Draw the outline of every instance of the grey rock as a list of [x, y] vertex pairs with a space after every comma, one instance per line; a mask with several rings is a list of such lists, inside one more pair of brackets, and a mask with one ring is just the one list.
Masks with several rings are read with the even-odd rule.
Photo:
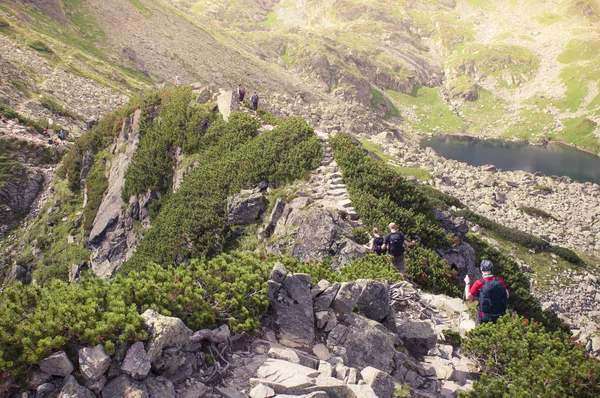
[[31, 206], [34, 202], [43, 184], [44, 176], [39, 172], [24, 165], [21, 167], [16, 167], [8, 170], [9, 176], [0, 185], [0, 237], [4, 236], [9, 230], [15, 226], [22, 217], [27, 214]]
[[333, 301], [338, 293], [341, 286], [341, 284], [336, 282], [315, 299], [313, 306], [315, 312], [323, 311], [327, 311]]
[[268, 278], [268, 280], [270, 280], [274, 281], [278, 283], [282, 283], [289, 272], [281, 262], [276, 262]]
[[436, 253], [441, 257], [445, 259], [448, 265], [455, 269], [456, 269], [459, 280], [462, 281], [467, 274], [469, 275], [472, 281], [481, 278], [481, 273], [475, 263], [475, 251], [468, 243], [463, 242], [459, 245], [460, 246], [440, 249], [436, 249]]
[[288, 362], [298, 364], [315, 369], [319, 368], [318, 367], [318, 359], [307, 354], [301, 351], [283, 347], [271, 347], [268, 352], [268, 356], [271, 358], [284, 360]]
[[102, 398], [151, 398], [148, 392], [146, 385], [140, 382], [132, 380], [125, 374], [114, 379], [107, 384], [102, 391]]
[[45, 359], [40, 362], [39, 366], [42, 372], [52, 375], [58, 376], [65, 377], [71, 373], [74, 369], [73, 365], [69, 359], [64, 351], [60, 351]]
[[250, 398], [270, 398], [275, 396], [275, 392], [273, 389], [262, 384], [258, 384], [253, 388], [252, 389], [249, 394]]
[[144, 380], [143, 384], [148, 392], [149, 398], [175, 398], [176, 396], [174, 385], [171, 381], [164, 377], [158, 376], [160, 377], [149, 377]]
[[390, 375], [383, 372], [378, 369], [371, 367], [367, 367], [363, 369], [362, 368], [361, 373], [362, 379], [371, 387], [378, 397], [391, 397], [394, 391], [395, 385], [395, 381]]
[[261, 214], [265, 211], [264, 197], [261, 191], [255, 190], [242, 190], [241, 192], [227, 198], [227, 213], [229, 222], [236, 225], [245, 225], [250, 224], [257, 220]]
[[188, 347], [190, 343], [189, 339], [193, 332], [185, 325], [181, 319], [173, 317], [166, 317], [153, 310], [148, 309], [141, 315], [145, 326], [149, 333], [149, 340], [147, 348], [148, 355], [151, 362], [161, 354], [164, 347], [169, 346], [184, 348]]
[[397, 334], [404, 345], [413, 356], [423, 356], [427, 354], [431, 348], [435, 347], [437, 340], [437, 336], [430, 323], [421, 321], [403, 320], [397, 323]]
[[326, 280], [321, 280], [311, 288], [311, 295], [313, 299], [318, 296], [331, 286], [330, 282]]
[[374, 367], [386, 373], [390, 373], [393, 367], [394, 359], [396, 352], [394, 346], [399, 343], [398, 336], [389, 331], [382, 325], [375, 321], [370, 320], [360, 315], [354, 314], [350, 314], [344, 321], [348, 326], [340, 324], [335, 327], [328, 336], [327, 345], [330, 349], [335, 346], [341, 346], [345, 347], [347, 351], [348, 361], [347, 365], [358, 369], [362, 369], [368, 366]]
[[370, 319], [380, 322], [389, 314], [390, 308], [387, 286], [380, 282], [369, 280], [357, 280], [356, 282], [358, 286], [362, 288], [360, 295], [356, 304], [359, 308], [359, 313]]
[[84, 387], [78, 384], [74, 377], [70, 374], [65, 380], [65, 382], [58, 397], [59, 398], [95, 398], [95, 395], [91, 391]]
[[219, 111], [223, 117], [226, 122], [230, 116], [232, 111], [236, 111], [239, 110], [239, 102], [236, 93], [230, 90], [226, 90], [220, 89], [220, 93], [217, 97], [217, 103]]
[[462, 240], [465, 236], [469, 230], [466, 220], [462, 217], [458, 217], [452, 216], [449, 212], [436, 209], [434, 209], [434, 215], [436, 219], [441, 222], [442, 226], [446, 232], [454, 234], [458, 239]]
[[155, 359], [152, 364], [152, 370], [155, 374], [163, 376], [167, 378], [173, 383], [177, 383], [193, 375], [198, 370], [198, 359], [194, 353], [182, 351], [174, 347], [164, 348], [161, 356]]
[[264, 228], [258, 235], [262, 238], [267, 238], [271, 236], [275, 230], [277, 224], [281, 218], [286, 204], [284, 198], [278, 198], [272, 211], [269, 220], [267, 224]]
[[214, 393], [218, 394], [219, 397], [226, 398], [246, 398], [246, 395], [239, 391], [235, 389], [226, 387], [217, 387], [214, 389]]
[[36, 398], [45, 398], [50, 397], [50, 394], [54, 393], [56, 389], [55, 385], [51, 383], [44, 383], [37, 387], [36, 392]]
[[203, 398], [208, 394], [212, 392], [212, 388], [207, 386], [196, 379], [192, 379], [192, 380], [186, 383], [184, 387], [178, 390], [177, 394], [177, 398]]
[[107, 381], [106, 377], [102, 375], [99, 379], [91, 381], [84, 378], [84, 386], [90, 390], [91, 390], [97, 393], [101, 391], [104, 387]]
[[151, 367], [151, 362], [149, 357], [145, 350], [142, 342], [136, 342], [128, 350], [122, 365], [121, 368], [124, 372], [136, 380], [143, 380], [149, 374]]
[[27, 386], [31, 389], [35, 390], [39, 386], [52, 380], [53, 376], [47, 373], [40, 371], [34, 370], [27, 382]]
[[98, 380], [108, 369], [110, 367], [111, 359], [106, 353], [102, 345], [98, 345], [94, 348], [86, 347], [79, 350], [79, 367], [82, 374], [86, 379], [91, 381]]
[[352, 312], [354, 308], [357, 303], [361, 293], [361, 287], [357, 283], [353, 282], [345, 282], [341, 284], [340, 288], [331, 305], [331, 307], [335, 310], [339, 317], [341, 317]]
[[275, 300], [271, 301], [271, 305], [274, 315], [278, 339], [284, 345], [291, 347], [295, 347], [310, 346], [315, 337], [314, 318], [309, 283], [306, 283], [306, 279], [299, 275], [293, 275], [285, 278], [280, 289], [276, 294]]

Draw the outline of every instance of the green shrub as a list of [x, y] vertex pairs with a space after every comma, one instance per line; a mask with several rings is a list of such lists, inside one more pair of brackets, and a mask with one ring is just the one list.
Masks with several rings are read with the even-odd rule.
[[88, 197], [88, 201], [84, 211], [84, 231], [87, 236], [92, 229], [94, 220], [102, 202], [105, 193], [108, 188], [108, 180], [106, 176], [106, 156], [97, 156], [93, 165], [86, 179], [86, 188]]
[[386, 281], [389, 283], [395, 283], [403, 280], [404, 279], [398, 271], [391, 263], [391, 258], [385, 255], [379, 256], [372, 254], [368, 254], [368, 255], [354, 260], [340, 270], [342, 281], [354, 281], [358, 279], [371, 279], [375, 280]]
[[54, 114], [61, 116], [70, 118], [75, 120], [79, 119], [79, 117], [66, 109], [65, 107], [60, 104], [52, 98], [46, 96], [42, 96], [39, 100], [41, 105], [48, 110]]
[[0, 28], [6, 28], [10, 26], [10, 25], [5, 19], [1, 18], [0, 19]]
[[258, 116], [267, 124], [271, 125], [276, 126], [282, 123], [282, 119], [267, 111], [261, 108], [258, 108], [257, 111]]
[[352, 232], [354, 239], [358, 244], [364, 245], [368, 243], [371, 239], [371, 237], [369, 233], [363, 228], [357, 227], [359, 228], [354, 228]]
[[552, 188], [548, 186], [544, 185], [537, 185], [533, 187], [534, 190], [538, 190], [546, 192], [552, 192]]
[[406, 276], [412, 280], [423, 288], [434, 293], [440, 293], [455, 297], [461, 297], [462, 294], [456, 272], [446, 262], [446, 260], [442, 259], [434, 252], [425, 248], [416, 246], [418, 247], [407, 249], [405, 257], [406, 267]]
[[575, 265], [585, 265], [585, 262], [574, 252], [570, 249], [558, 246], [551, 246], [550, 252], [555, 254], [561, 258]]
[[475, 213], [468, 209], [464, 209], [454, 213], [454, 215], [463, 217], [468, 220], [479, 225], [484, 228], [491, 230], [503, 238], [529, 248], [540, 250], [547, 250], [549, 247], [549, 243], [544, 240], [514, 228], [504, 226], [481, 215]]
[[539, 209], [535, 207], [525, 206], [521, 206], [517, 209], [522, 212], [531, 216], [546, 219], [551, 219], [557, 221], [558, 221], [556, 217], [555, 217], [551, 214], [543, 210]]
[[0, 112], [8, 119], [17, 119], [20, 123], [32, 128], [33, 128], [40, 133], [44, 131], [44, 126], [28, 118], [27, 118], [16, 112], [6, 105], [0, 102]]
[[466, 207], [460, 200], [453, 196], [440, 191], [428, 185], [421, 186], [417, 186], [417, 190], [427, 197], [433, 207], [439, 209], [444, 210], [449, 207], [453, 206], [457, 208], [461, 209]]
[[53, 51], [43, 42], [39, 40], [35, 40], [28, 43], [29, 47], [37, 51], [50, 54], [53, 54]]
[[169, 199], [161, 203], [162, 208], [130, 261], [124, 266], [124, 270], [138, 269], [150, 261], [165, 265], [184, 262], [193, 257], [214, 256], [233, 243], [230, 229], [225, 212], [227, 196], [253, 186], [262, 181], [277, 184], [293, 181], [317, 166], [322, 153], [319, 141], [311, 128], [301, 118], [291, 117], [272, 130], [257, 136], [258, 123], [251, 116], [238, 112], [231, 115], [228, 122], [215, 122], [202, 138], [203, 156], [198, 165]]
[[582, 347], [572, 342], [568, 333], [548, 333], [542, 325], [517, 316], [505, 315], [495, 324], [489, 323], [481, 325], [469, 332], [462, 346], [464, 351], [479, 363], [484, 373], [479, 381], [474, 383], [472, 392], [462, 396], [479, 397], [497, 397], [501, 396], [520, 397], [600, 397], [600, 362], [595, 358], [590, 358]]

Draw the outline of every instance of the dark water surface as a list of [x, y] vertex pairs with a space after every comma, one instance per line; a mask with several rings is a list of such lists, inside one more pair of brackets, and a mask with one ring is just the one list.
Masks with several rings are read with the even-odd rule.
[[581, 182], [594, 182], [600, 184], [600, 157], [565, 145], [552, 143], [545, 146], [536, 146], [521, 142], [508, 142], [500, 140], [486, 140], [468, 137], [450, 136], [432, 136], [421, 141], [421, 147], [431, 147], [440, 155], [448, 159], [453, 159], [475, 166], [491, 164], [505, 171], [521, 170], [533, 173], [540, 171], [546, 175], [567, 176]]

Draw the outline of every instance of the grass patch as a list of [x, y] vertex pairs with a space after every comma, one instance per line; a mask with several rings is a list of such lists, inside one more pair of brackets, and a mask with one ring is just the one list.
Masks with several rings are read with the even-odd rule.
[[289, 67], [293, 66], [296, 60], [296, 57], [290, 53], [289, 48], [286, 44], [283, 54], [282, 53], [280, 57], [285, 63], [288, 67]]
[[467, 0], [467, 3], [471, 6], [475, 8], [479, 8], [488, 11], [493, 11], [496, 9], [495, 2], [492, 0]]
[[557, 61], [558, 61], [564, 64], [581, 61], [588, 61], [597, 59], [600, 55], [600, 43], [594, 41], [572, 40], [564, 51], [558, 56]]
[[132, 5], [138, 9], [148, 18], [152, 16], [153, 16], [153, 12], [138, 0], [128, 0]]
[[48, 110], [54, 114], [57, 115], [70, 118], [74, 120], [79, 120], [80, 118], [76, 115], [71, 112], [52, 98], [46, 96], [42, 96], [39, 100], [41, 105]]
[[465, 102], [461, 110], [463, 112], [464, 118], [471, 122], [472, 126], [467, 129], [468, 132], [474, 134], [484, 133], [490, 131], [497, 135], [497, 129], [498, 115], [504, 113], [508, 107], [508, 103], [490, 91], [479, 88], [477, 100], [472, 102]]
[[567, 87], [567, 90], [564, 97], [554, 102], [554, 105], [562, 111], [578, 111], [589, 91], [588, 86], [591, 81], [596, 81], [600, 80], [600, 64], [591, 63], [586, 66], [579, 66], [575, 65], [564, 68], [560, 74], [560, 78]]
[[544, 13], [543, 15], [535, 17], [532, 19], [542, 24], [547, 25], [551, 25], [562, 20], [562, 18], [560, 15], [551, 13]]
[[390, 118], [399, 117], [401, 116], [400, 112], [396, 106], [392, 102], [388, 100], [382, 92], [376, 89], [372, 88], [371, 90], [372, 98], [370, 104], [371, 108], [384, 114], [384, 120], [389, 120]]
[[564, 127], [563, 131], [551, 135], [550, 137], [555, 140], [560, 140], [572, 144], [590, 151], [594, 153], [600, 153], [600, 142], [595, 133], [597, 126], [596, 122], [593, 121], [584, 117], [578, 117], [580, 118], [563, 119]]
[[522, 109], [517, 122], [510, 125], [502, 135], [503, 137], [524, 139], [528, 140], [537, 141], [537, 138], [542, 138], [542, 134], [544, 130], [549, 131], [555, 124], [554, 116], [539, 109]]
[[382, 147], [368, 140], [364, 139], [359, 139], [360, 143], [362, 144], [363, 148], [373, 153], [377, 156], [385, 161], [392, 168], [404, 177], [412, 176], [422, 181], [427, 181], [433, 178], [431, 174], [426, 170], [418, 168], [414, 168], [398, 166], [393, 164], [388, 163], [398, 161], [393, 157], [384, 153]]
[[549, 213], [543, 210], [539, 209], [535, 207], [527, 206], [521, 206], [517, 209], [524, 213], [534, 217], [545, 219], [549, 219], [557, 221], [559, 220], [556, 217]]
[[416, 84], [411, 94], [406, 94], [387, 89], [386, 92], [393, 100], [397, 104], [407, 108], [413, 109], [417, 117], [416, 121], [406, 118], [406, 122], [413, 128], [425, 132], [430, 132], [434, 131], [443, 132], [451, 132], [464, 131], [466, 126], [460, 118], [452, 112], [447, 103], [443, 100], [439, 94], [438, 88], [430, 88]]
[[39, 52], [50, 54], [54, 54], [50, 47], [43, 42], [39, 40], [35, 40], [28, 43], [28, 46], [33, 49]]

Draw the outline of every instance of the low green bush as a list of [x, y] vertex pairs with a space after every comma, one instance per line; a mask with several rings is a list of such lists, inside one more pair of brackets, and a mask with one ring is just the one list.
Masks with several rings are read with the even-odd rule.
[[276, 126], [282, 123], [282, 119], [267, 111], [261, 108], [258, 108], [257, 111], [258, 116], [267, 124], [271, 125]]
[[17, 112], [16, 112], [6, 105], [0, 102], [0, 112], [8, 119], [17, 119], [20, 123], [32, 128], [33, 128], [40, 133], [44, 131], [44, 126], [41, 124], [23, 116]]
[[537, 185], [533, 187], [534, 190], [538, 190], [546, 192], [552, 192], [552, 188], [548, 186], [544, 185]]
[[428, 185], [417, 186], [417, 190], [427, 197], [433, 207], [439, 209], [444, 210], [449, 207], [453, 206], [457, 208], [462, 209], [466, 207], [460, 200], [453, 196], [440, 191]]
[[567, 248], [562, 247], [558, 246], [551, 246], [550, 252], [571, 263], [575, 265], [585, 265], [585, 262], [573, 251]]
[[354, 228], [352, 232], [354, 239], [358, 244], [364, 245], [368, 243], [371, 239], [371, 237], [369, 233], [363, 228], [357, 227], [359, 228]]
[[84, 217], [83, 221], [85, 234], [87, 236], [92, 229], [94, 220], [102, 202], [105, 193], [108, 188], [108, 179], [106, 176], [106, 156], [97, 156], [93, 165], [86, 179], [86, 188], [88, 200], [87, 204], [84, 210]]
[[188, 266], [168, 267], [150, 264], [141, 272], [133, 272], [126, 276], [121, 274], [106, 282], [92, 276], [84, 277], [80, 283], [66, 283], [55, 279], [42, 286], [37, 284], [23, 285], [19, 283], [7, 288], [0, 297], [0, 370], [9, 371], [16, 377], [25, 375], [28, 369], [53, 352], [60, 350], [67, 342], [89, 345], [104, 343], [107, 348], [119, 344], [147, 338], [140, 315], [147, 309], [153, 309], [166, 316], [175, 316], [181, 319], [193, 330], [227, 323], [235, 333], [243, 331], [254, 332], [259, 324], [258, 316], [268, 308], [266, 276], [275, 262], [253, 256], [231, 254], [218, 257], [211, 260], [192, 260]]
[[436, 294], [440, 293], [455, 297], [461, 297], [462, 293], [456, 271], [451, 268], [447, 263], [434, 252], [425, 248], [419, 246], [407, 249], [405, 257], [406, 269], [406, 275], [421, 287]]
[[349, 264], [343, 267], [340, 271], [342, 280], [345, 281], [354, 281], [358, 279], [370, 279], [384, 281], [388, 283], [395, 283], [403, 280], [404, 279], [398, 271], [391, 263], [391, 257], [386, 255], [378, 256], [374, 254], [368, 254], [368, 255], [354, 260]]
[[57, 115], [70, 118], [76, 120], [80, 118], [68, 110], [54, 99], [46, 96], [42, 96], [39, 100], [41, 105], [48, 110], [54, 114]]
[[28, 46], [36, 51], [51, 54], [53, 54], [53, 52], [49, 46], [43, 42], [39, 40], [35, 40], [28, 43]]
[[464, 209], [454, 213], [454, 215], [462, 217], [496, 233], [503, 238], [526, 247], [538, 250], [546, 250], [550, 247], [549, 243], [544, 240], [527, 233], [514, 228], [507, 227], [500, 224], [474, 212], [468, 209]]
[[472, 391], [460, 396], [465, 397], [593, 397], [600, 397], [600, 362], [595, 358], [590, 358], [582, 346], [575, 344], [567, 333], [548, 333], [542, 325], [518, 316], [505, 315], [494, 324], [490, 323], [483, 324], [470, 331], [462, 346], [464, 351], [481, 366], [484, 373], [479, 381], [474, 382]]
[[551, 219], [557, 221], [557, 218], [555, 217], [551, 214], [543, 210], [539, 209], [535, 207], [527, 206], [521, 206], [517, 209], [522, 212], [531, 216], [546, 219]]

